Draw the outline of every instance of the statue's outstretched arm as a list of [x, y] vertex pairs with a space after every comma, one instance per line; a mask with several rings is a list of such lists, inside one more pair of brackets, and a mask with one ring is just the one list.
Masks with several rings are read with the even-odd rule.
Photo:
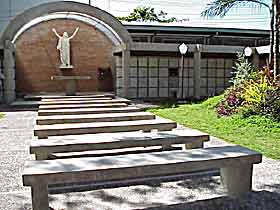
[[79, 30], [79, 27], [77, 27], [75, 31], [71, 37], [68, 38], [70, 39], [74, 38]]
[[62, 38], [61, 37], [56, 31], [54, 27], [52, 30], [58, 38]]

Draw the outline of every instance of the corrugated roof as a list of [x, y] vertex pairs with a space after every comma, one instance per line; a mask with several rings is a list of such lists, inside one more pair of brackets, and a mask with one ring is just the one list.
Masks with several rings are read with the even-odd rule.
[[267, 36], [271, 33], [270, 32], [269, 30], [254, 29], [248, 29], [228, 28], [206, 27], [196, 27], [184, 26], [172, 25], [174, 26], [160, 24], [156, 25], [148, 24], [130, 24], [124, 23], [124, 25], [130, 33], [131, 32], [149, 32], [166, 33], [164, 32], [173, 33], [183, 33], [204, 34], [216, 34], [239, 35], [248, 35], [256, 37], [260, 37]]

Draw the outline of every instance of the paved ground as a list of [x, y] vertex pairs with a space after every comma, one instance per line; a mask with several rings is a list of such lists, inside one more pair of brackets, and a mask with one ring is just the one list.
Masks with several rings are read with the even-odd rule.
[[[226, 197], [220, 197], [224, 195], [224, 191], [220, 184], [220, 178], [217, 176], [202, 176], [194, 178], [190, 177], [182, 181], [162, 183], [156, 183], [151, 186], [145, 185], [113, 189], [99, 190], [80, 193], [69, 193], [50, 196], [50, 204], [56, 210], [133, 210], [139, 209], [152, 210], [238, 210], [280, 210], [280, 161], [264, 158], [263, 163], [256, 166], [254, 171], [253, 184], [253, 192], [237, 200], [230, 199]], [[7, 112], [5, 118], [0, 121], [0, 210], [27, 210], [31, 209], [30, 189], [22, 186], [21, 174], [25, 160], [33, 158], [29, 155], [28, 148], [30, 140], [34, 138], [32, 130], [35, 123], [36, 112], [30, 111], [23, 111], [19, 112]], [[225, 143], [212, 137], [211, 142], [206, 146], [221, 145]]]

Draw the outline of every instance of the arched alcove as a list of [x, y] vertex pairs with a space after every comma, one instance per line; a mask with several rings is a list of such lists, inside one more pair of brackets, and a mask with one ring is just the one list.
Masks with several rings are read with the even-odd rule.
[[[34, 20], [42, 18], [41, 22], [44, 21], [50, 21], [45, 18], [50, 17], [54, 19], [55, 15], [60, 16], [64, 13], [69, 13], [69, 19], [75, 19], [79, 16], [81, 21], [94, 25], [112, 41], [114, 45], [123, 48], [126, 56], [123, 56], [124, 62], [122, 63], [128, 63], [129, 57], [129, 50], [132, 42], [129, 34], [125, 27], [114, 17], [108, 13], [98, 8], [81, 3], [64, 1], [62, 2], [56, 2], [46, 3], [29, 9], [20, 14], [13, 19], [6, 28], [0, 39], [0, 43], [4, 48], [4, 97], [7, 104], [14, 100], [16, 95], [15, 74], [16, 71], [15, 66], [15, 47], [14, 43], [20, 35], [34, 25], [30, 24]], [[128, 68], [128, 64], [123, 66], [124, 78]], [[56, 19], [63, 19], [63, 17], [59, 17]]]

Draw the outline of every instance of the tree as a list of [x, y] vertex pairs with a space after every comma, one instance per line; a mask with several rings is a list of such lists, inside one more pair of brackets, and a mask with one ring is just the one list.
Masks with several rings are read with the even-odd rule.
[[176, 22], [178, 21], [175, 17], [167, 18], [166, 17], [167, 13], [166, 13], [162, 11], [158, 14], [155, 13], [154, 8], [148, 7], [138, 7], [133, 10], [133, 11], [129, 16], [123, 17], [118, 17], [119, 20], [124, 21], [132, 22], [133, 21], [141, 21], [146, 22], [144, 21], [149, 21], [153, 22], [153, 21], [157, 22], [168, 23], [172, 22]]
[[[279, 0], [272, 0], [272, 4], [271, 6], [267, 4], [264, 0], [213, 0], [212, 2], [208, 3], [206, 7], [202, 13], [200, 14], [204, 17], [209, 17], [218, 16], [223, 17], [229, 12], [231, 8], [241, 6], [245, 4], [251, 3], [255, 4], [259, 6], [263, 6], [269, 9], [270, 14], [271, 18], [270, 25], [271, 32], [270, 41], [270, 57], [269, 61], [271, 65], [272, 64], [274, 59], [274, 69], [275, 75], [279, 70], [279, 66], [278, 62], [279, 56], [279, 43], [278, 39], [279, 35], [278, 30], [278, 18], [274, 18], [278, 16], [278, 12]], [[277, 27], [274, 26], [275, 23]], [[275, 48], [274, 50], [272, 49]], [[276, 52], [275, 54], [273, 53]]]

